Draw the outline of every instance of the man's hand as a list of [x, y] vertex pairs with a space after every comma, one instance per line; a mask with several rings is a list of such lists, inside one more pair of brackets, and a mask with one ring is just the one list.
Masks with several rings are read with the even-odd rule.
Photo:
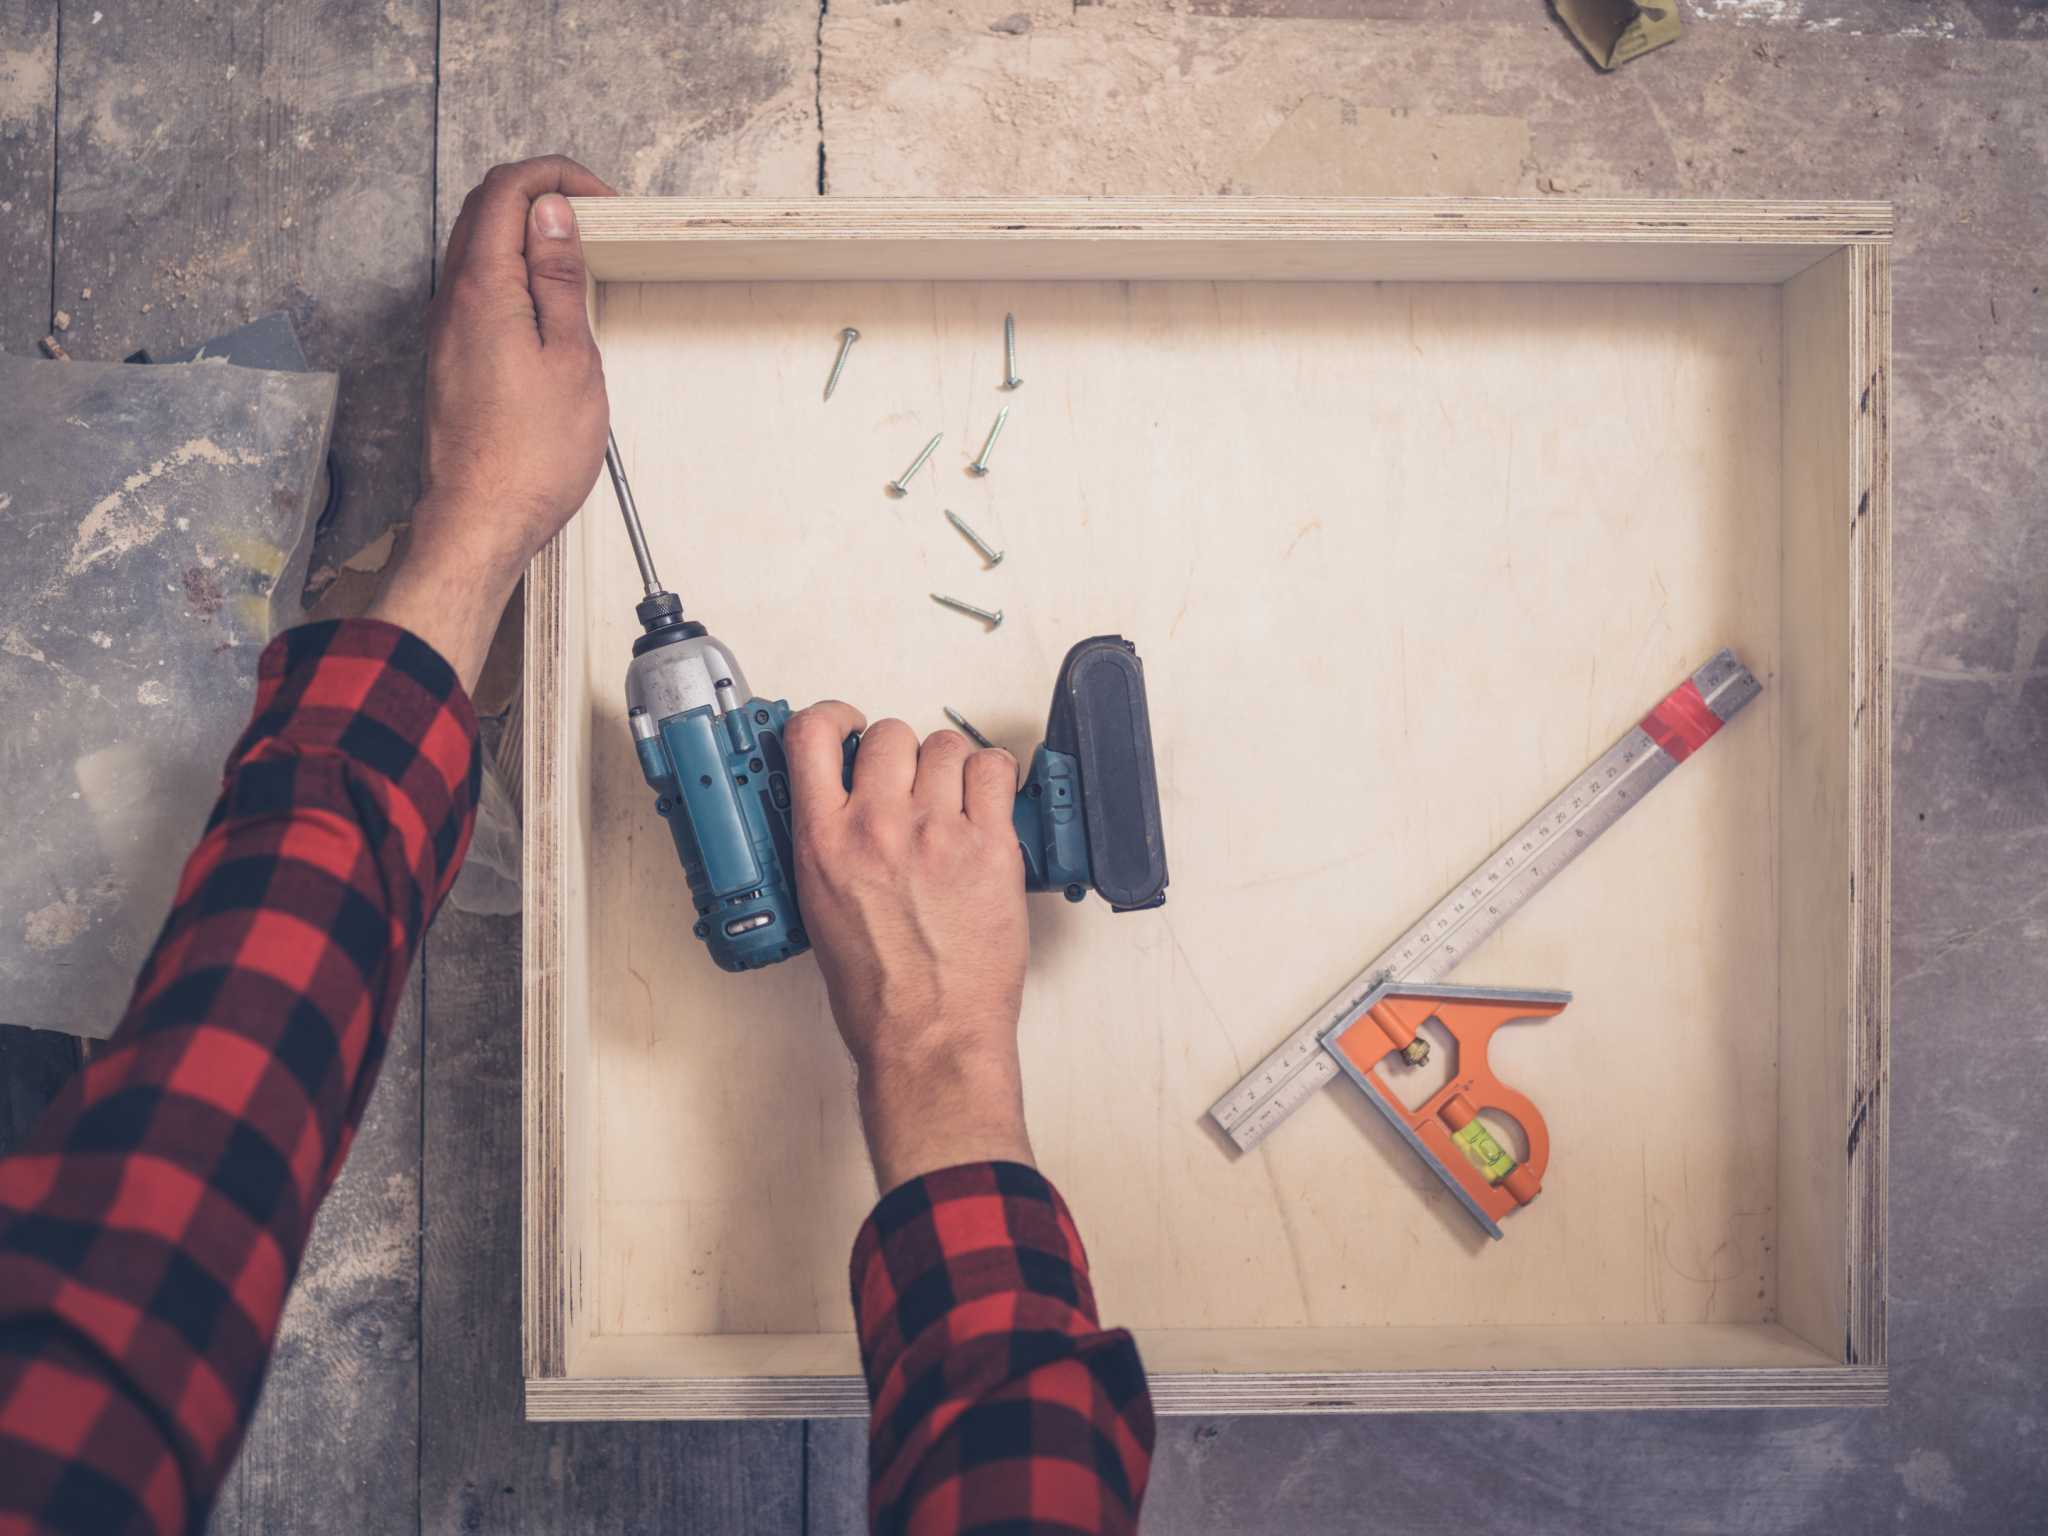
[[840, 1030], [857, 1067], [863, 1122], [882, 1191], [939, 1168], [990, 1159], [1032, 1162], [1023, 1116], [1017, 1030], [1028, 945], [1022, 857], [1011, 821], [1016, 762], [1002, 749], [972, 750], [962, 735], [942, 730], [922, 742], [901, 720], [882, 720], [862, 736], [850, 795], [842, 782], [842, 741], [865, 724], [862, 715], [844, 703], [824, 702], [791, 717], [785, 736], [792, 778], [797, 892]]
[[395, 568], [371, 614], [414, 630], [440, 650], [468, 686], [473, 685], [505, 603], [529, 560], [582, 505], [602, 462], [609, 417], [601, 361], [587, 324], [584, 256], [566, 195], [607, 195], [613, 190], [573, 160], [546, 157], [494, 168], [468, 196], [456, 221], [428, 322], [428, 381], [423, 490], [405, 559]]

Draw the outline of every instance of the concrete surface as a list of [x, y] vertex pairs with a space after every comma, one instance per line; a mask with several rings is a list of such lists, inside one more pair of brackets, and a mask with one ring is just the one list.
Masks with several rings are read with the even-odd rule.
[[[1594, 71], [1536, 0], [1208, 0], [1070, 5], [1037, 0], [567, 0], [543, 13], [497, 0], [407, 0], [344, 10], [312, 0], [169, 7], [64, 1], [54, 37], [36, 0], [0, 4], [0, 167], [52, 165], [53, 218], [60, 297], [111, 271], [123, 309], [79, 334], [81, 357], [195, 340], [269, 306], [293, 304], [312, 363], [350, 378], [338, 443], [374, 464], [344, 548], [398, 515], [416, 475], [417, 304], [460, 195], [492, 160], [563, 148], [631, 191], [736, 194], [927, 192], [1427, 192], [1891, 197], [1898, 205], [1895, 353], [1896, 788], [1891, 1315], [1894, 1406], [1882, 1413], [1173, 1421], [1162, 1427], [1147, 1528], [1162, 1532], [1437, 1530], [1454, 1523], [1544, 1531], [2021, 1533], [2048, 1525], [2048, 1278], [2033, 1235], [2034, 1105], [2048, 1072], [2048, 879], [2048, 491], [2048, 307], [2048, 11], [1998, 0], [1684, 0], [1682, 40], [1607, 77]], [[424, 1027], [396, 1043], [376, 1111], [322, 1221], [256, 1438], [216, 1529], [383, 1530], [406, 1508], [422, 1530], [858, 1530], [861, 1465], [857, 1425], [601, 1433], [520, 1426], [504, 1311], [517, 1173], [500, 1140], [516, 1109], [515, 925], [467, 917], [430, 937], [422, 972]], [[1, 289], [0, 344], [19, 349], [48, 327], [32, 281]], [[347, 1461], [313, 1451], [323, 1400], [361, 1427]], [[187, 273], [173, 324], [148, 294]], [[0, 215], [0, 252], [36, 248]]]

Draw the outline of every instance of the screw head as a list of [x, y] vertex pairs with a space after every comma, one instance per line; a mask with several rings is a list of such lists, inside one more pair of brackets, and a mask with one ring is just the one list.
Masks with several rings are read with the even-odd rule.
[[842, 335], [845, 340], [850, 342], [859, 339], [860, 333], [855, 327], [849, 326], [842, 329]]

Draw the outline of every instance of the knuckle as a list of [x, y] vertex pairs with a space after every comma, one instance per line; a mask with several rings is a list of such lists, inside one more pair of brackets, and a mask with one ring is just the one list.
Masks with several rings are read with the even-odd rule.
[[950, 729], [941, 729], [926, 737], [921, 748], [922, 753], [936, 757], [965, 756], [969, 745], [964, 736]]
[[[784, 727], [785, 740], [792, 744], [808, 743], [818, 737], [829, 738], [835, 744], [845, 734], [838, 725], [838, 717], [847, 707], [834, 700], [822, 700], [793, 713]], [[599, 389], [604, 384], [601, 365], [594, 369]]]
[[828, 718], [812, 709], [808, 709], [791, 717], [785, 728], [785, 738], [792, 748], [807, 752], [813, 744], [829, 737], [833, 731], [832, 723]]

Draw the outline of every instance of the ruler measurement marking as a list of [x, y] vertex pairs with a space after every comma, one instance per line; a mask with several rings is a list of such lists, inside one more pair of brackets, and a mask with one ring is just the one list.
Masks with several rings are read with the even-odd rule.
[[[1302, 1026], [1297, 1029], [1208, 1111], [1240, 1149], [1247, 1150], [1338, 1072], [1321, 1043], [1324, 1035], [1352, 1015], [1366, 994], [1383, 980], [1439, 980], [1681, 763], [1662, 749], [1639, 721], [1622, 736]], [[1719, 720], [1730, 718], [1761, 689], [1730, 651], [1720, 652], [1689, 679]], [[1551, 844], [1551, 835], [1567, 831], [1571, 837]]]

